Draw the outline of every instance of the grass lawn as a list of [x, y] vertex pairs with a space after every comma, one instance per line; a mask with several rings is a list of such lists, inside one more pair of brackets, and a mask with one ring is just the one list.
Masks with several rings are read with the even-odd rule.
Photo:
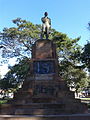
[[86, 101], [90, 100], [90, 98], [79, 98], [82, 100], [88, 100]]
[[[80, 98], [82, 102], [83, 100], [83, 104], [84, 102], [87, 103], [88, 108], [90, 109], [90, 98]], [[88, 104], [88, 102], [89, 102], [89, 103]]]
[[0, 100], [0, 104], [3, 104], [7, 102], [7, 100]]

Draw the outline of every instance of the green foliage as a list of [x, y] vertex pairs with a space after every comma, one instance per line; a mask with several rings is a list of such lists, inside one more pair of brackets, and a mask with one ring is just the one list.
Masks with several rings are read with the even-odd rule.
[[65, 34], [58, 32], [54, 30], [54, 31], [52, 39], [56, 44], [57, 46], [57, 50], [58, 56], [61, 60], [62, 59], [72, 62], [73, 60], [73, 62], [78, 61], [80, 56], [81, 50], [81, 46], [79, 46], [77, 42], [80, 40], [80, 37], [76, 38], [77, 39], [73, 39], [67, 38], [69, 37]]
[[29, 22], [25, 20], [20, 19], [22, 18], [18, 18], [14, 20], [13, 19], [13, 23], [18, 27], [4, 28], [2, 33], [0, 33], [0, 37], [1, 35], [0, 39], [2, 43], [3, 47], [4, 45], [3, 49], [3, 53], [2, 57], [6, 58], [17, 57], [26, 57], [26, 56], [30, 57], [31, 53], [31, 51], [30, 53], [31, 49], [32, 43], [38, 39], [40, 35], [40, 31], [41, 27], [40, 25], [35, 25], [30, 22]]
[[[18, 81], [14, 75], [15, 74], [10, 73], [12, 72], [10, 70], [5, 76], [4, 78], [0, 80], [0, 88], [4, 93], [3, 94], [5, 98], [6, 96], [7, 95], [12, 92], [16, 91], [19, 87], [20, 85], [20, 81]], [[1, 92], [0, 94], [2, 94]]]
[[0, 88], [4, 90], [7, 90], [13, 88], [17, 88], [17, 83], [16, 85], [17, 82], [13, 74], [10, 73], [12, 72], [8, 72], [4, 78], [0, 80]]
[[[83, 71], [83, 69], [76, 68], [75, 66], [71, 66], [73, 65], [69, 63], [64, 64], [66, 63], [61, 63], [61, 69], [62, 73], [61, 71], [62, 74], [61, 75], [63, 79], [67, 81], [67, 83], [69, 86], [73, 86], [76, 90], [76, 91], [81, 90], [87, 87], [89, 82], [89, 81], [87, 77], [86, 72]], [[62, 72], [62, 67], [64, 67], [63, 70]]]
[[0, 100], [0, 105], [3, 104], [7, 103], [7, 100]]
[[30, 76], [30, 59], [26, 58], [23, 58], [23, 59], [19, 61], [20, 62], [12, 67], [11, 67], [10, 71], [11, 69], [11, 74], [15, 74], [13, 75], [17, 76], [17, 77], [20, 82], [20, 78], [22, 82], [22, 79], [25, 79], [29, 74]]
[[89, 72], [90, 72], [90, 42], [86, 42], [88, 43], [84, 46], [83, 51], [81, 57], [83, 63], [85, 63], [86, 67], [87, 67]]
[[30, 60], [27, 58], [22, 59], [24, 60], [20, 60], [20, 62], [12, 67], [11, 67], [9, 71], [5, 76], [4, 78], [0, 80], [0, 88], [7, 91], [10, 89], [18, 89], [18, 88], [22, 83], [25, 78], [29, 75], [30, 75], [30, 67], [29, 63], [30, 65]]

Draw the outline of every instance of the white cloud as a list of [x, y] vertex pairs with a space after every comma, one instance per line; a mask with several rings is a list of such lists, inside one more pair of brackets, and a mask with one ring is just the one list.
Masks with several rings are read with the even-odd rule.
[[4, 65], [0, 66], [0, 73], [1, 77], [5, 77], [3, 76], [9, 71], [8, 66], [9, 63], [10, 66], [13, 66], [16, 62], [16, 58], [11, 58], [8, 63], [8, 64], [2, 64]]
[[7, 73], [9, 69], [8, 70], [8, 65], [6, 64], [2, 65], [4, 66], [0, 66], [0, 74], [2, 77]]
[[10, 61], [7, 63], [11, 66], [15, 65], [17, 59], [16, 58], [12, 58], [8, 60]]

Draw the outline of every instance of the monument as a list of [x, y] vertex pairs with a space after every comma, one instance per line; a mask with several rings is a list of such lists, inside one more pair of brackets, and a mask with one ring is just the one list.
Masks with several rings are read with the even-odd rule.
[[52, 19], [48, 18], [48, 13], [46, 11], [44, 14], [44, 17], [41, 18], [42, 24], [43, 22], [42, 26], [41, 39], [43, 39], [45, 33], [46, 39], [48, 39], [50, 32], [51, 24], [51, 20]]
[[[87, 111], [87, 107], [86, 104], [82, 104], [80, 100], [79, 99], [75, 99], [74, 94], [74, 92], [69, 91], [69, 89], [66, 84], [65, 81], [60, 78], [58, 74], [58, 58], [56, 52], [56, 46], [52, 41], [48, 39], [49, 37], [50, 26], [51, 24], [49, 20], [51, 19], [46, 20], [47, 18], [47, 13], [45, 13], [45, 17], [42, 19], [43, 23], [42, 30], [42, 37], [33, 44], [32, 49], [32, 59], [30, 60], [30, 64], [31, 68], [29, 72], [33, 73], [25, 79], [23, 85], [14, 95], [14, 96], [13, 100], [8, 101], [8, 103], [1, 106], [0, 107], [0, 114], [15, 115], [56, 115], [71, 114], [84, 113]], [[46, 39], [43, 39], [44, 34], [46, 37]], [[45, 18], [46, 22], [44, 22], [44, 19]], [[49, 120], [51, 120], [50, 117]]]

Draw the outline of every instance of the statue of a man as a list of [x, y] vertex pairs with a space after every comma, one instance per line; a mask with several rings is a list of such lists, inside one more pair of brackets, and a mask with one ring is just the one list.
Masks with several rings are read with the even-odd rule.
[[43, 24], [42, 25], [42, 29], [41, 38], [45, 37], [43, 36], [46, 35], [46, 39], [48, 39], [50, 33], [51, 23], [51, 19], [47, 17], [48, 15], [48, 13], [46, 11], [44, 14], [44, 17], [41, 18], [41, 20]]

